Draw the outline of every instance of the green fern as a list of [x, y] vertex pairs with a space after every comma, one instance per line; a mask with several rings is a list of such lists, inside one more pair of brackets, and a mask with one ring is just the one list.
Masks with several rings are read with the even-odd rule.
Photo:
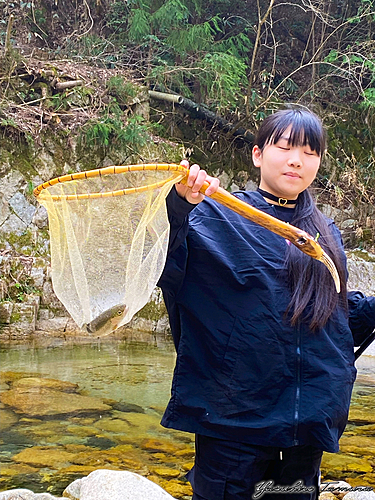
[[151, 31], [151, 16], [146, 10], [142, 9], [133, 9], [131, 12], [131, 17], [129, 21], [129, 29], [128, 33], [129, 39], [138, 42], [142, 41]]
[[79, 138], [78, 143], [80, 147], [84, 146], [89, 147], [103, 147], [108, 150], [121, 147], [125, 149], [131, 145], [133, 150], [145, 145], [148, 138], [147, 127], [141, 123], [143, 118], [136, 115], [129, 118], [125, 125], [122, 119], [122, 116], [118, 114], [113, 114], [102, 118], [90, 120], [85, 126]]
[[246, 66], [244, 62], [232, 55], [224, 53], [207, 53], [200, 63], [205, 69], [199, 76], [200, 83], [205, 87], [208, 99], [216, 102], [219, 108], [224, 108], [235, 104], [241, 93], [242, 86], [246, 84]]
[[207, 50], [213, 45], [215, 31], [211, 26], [209, 22], [204, 22], [206, 23], [195, 25], [190, 25], [187, 29], [172, 30], [164, 42], [173, 48], [175, 52], [181, 55], [188, 53]]
[[160, 30], [162, 32], [168, 33], [171, 28], [180, 27], [186, 25], [189, 15], [189, 11], [186, 5], [182, 1], [178, 0], [168, 0], [152, 15], [152, 19], [155, 24], [156, 29]]
[[245, 59], [249, 57], [249, 54], [253, 47], [253, 44], [245, 32], [242, 32], [238, 34], [227, 38], [221, 41], [216, 44], [215, 49], [220, 52], [224, 52], [236, 57], [240, 59]]

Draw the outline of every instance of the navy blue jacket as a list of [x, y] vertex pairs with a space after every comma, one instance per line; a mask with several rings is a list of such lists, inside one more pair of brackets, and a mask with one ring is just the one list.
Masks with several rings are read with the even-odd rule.
[[[284, 315], [290, 300], [285, 265], [286, 240], [234, 213], [208, 198], [198, 205], [192, 205], [177, 195], [174, 188], [166, 199], [171, 227], [169, 255], [159, 284], [162, 288], [177, 354], [170, 401], [162, 420], [163, 426], [214, 437], [267, 446], [288, 447], [295, 445], [310, 444], [330, 452], [338, 452], [338, 441], [346, 425], [353, 383], [356, 375], [353, 346], [358, 344], [375, 328], [375, 298], [368, 298], [359, 292], [349, 293], [350, 319], [344, 311], [338, 307], [322, 331], [312, 333], [305, 324], [293, 328]], [[269, 205], [258, 192], [240, 192], [235, 195], [271, 215], [277, 216], [274, 206]], [[331, 221], [331, 227], [341, 242], [340, 233]]]

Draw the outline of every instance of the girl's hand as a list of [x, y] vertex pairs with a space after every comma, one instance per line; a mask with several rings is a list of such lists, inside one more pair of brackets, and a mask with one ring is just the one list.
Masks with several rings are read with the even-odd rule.
[[[195, 164], [190, 167], [187, 185], [177, 183], [175, 186], [179, 196], [186, 199], [189, 203], [196, 204], [200, 203], [206, 196], [199, 192], [199, 190], [206, 181], [210, 184], [206, 191], [206, 195], [211, 195], [217, 191], [220, 183], [219, 179], [209, 176], [206, 171], [200, 169], [199, 165]], [[182, 160], [180, 164], [189, 169], [189, 162], [186, 160]]]

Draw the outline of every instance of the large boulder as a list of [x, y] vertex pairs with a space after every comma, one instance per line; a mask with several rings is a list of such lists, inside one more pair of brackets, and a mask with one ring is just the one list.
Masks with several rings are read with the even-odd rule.
[[144, 477], [132, 472], [107, 470], [97, 470], [91, 473], [86, 477], [76, 480], [67, 487], [62, 495], [72, 500], [101, 500], [105, 499], [118, 500], [173, 500], [173, 497], [159, 486]]

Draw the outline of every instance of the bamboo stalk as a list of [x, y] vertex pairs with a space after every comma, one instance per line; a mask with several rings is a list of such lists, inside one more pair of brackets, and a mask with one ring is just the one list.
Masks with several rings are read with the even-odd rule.
[[6, 36], [4, 52], [5, 57], [6, 56], [10, 50], [11, 46], [10, 38], [11, 36], [12, 25], [13, 25], [14, 16], [12, 13], [9, 17], [8, 22]]

